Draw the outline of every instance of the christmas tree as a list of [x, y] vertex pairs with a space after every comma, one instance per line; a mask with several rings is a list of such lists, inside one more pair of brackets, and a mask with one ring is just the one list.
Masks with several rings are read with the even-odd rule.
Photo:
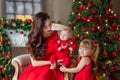
[[70, 14], [70, 17], [68, 21], [68, 25], [72, 28], [73, 32], [73, 34], [77, 36], [78, 37], [77, 41], [78, 43], [85, 38], [91, 39], [93, 43], [94, 43], [98, 42], [100, 46], [100, 51], [97, 63], [95, 67], [93, 69], [96, 74], [96, 80], [104, 80], [105, 78], [109, 78], [109, 80], [120, 80], [120, 44], [120, 27], [118, 22], [118, 18], [116, 14], [113, 12], [112, 8], [112, 4], [111, 0], [73, 0], [72, 11]]
[[[30, 19], [24, 19], [26, 20], [18, 19], [6, 19], [5, 17], [1, 17], [3, 18], [0, 18], [0, 80], [12, 80], [13, 75], [14, 71], [14, 68], [11, 63], [12, 58], [12, 54], [11, 50], [12, 52], [11, 42], [8, 36], [6, 35], [5, 30], [5, 29], [10, 30], [15, 30], [16, 32], [17, 33], [20, 28], [22, 30], [18, 33], [23, 34], [24, 34], [24, 31], [30, 31], [32, 24], [32, 20]], [[12, 32], [9, 33], [12, 35]]]
[[11, 49], [11, 45], [10, 41], [8, 37], [3, 31], [3, 27], [0, 23], [0, 80], [11, 80], [12, 79], [13, 71], [13, 67], [11, 63], [12, 56]]

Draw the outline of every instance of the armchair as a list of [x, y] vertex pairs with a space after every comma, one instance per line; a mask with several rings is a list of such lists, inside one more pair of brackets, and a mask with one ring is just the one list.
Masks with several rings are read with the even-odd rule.
[[15, 70], [12, 80], [17, 80], [17, 79], [24, 69], [31, 63], [30, 60], [29, 54], [25, 54], [17, 56], [12, 59], [12, 65], [14, 66]]
[[[12, 65], [14, 66], [15, 70], [12, 80], [17, 80], [19, 76], [26, 67], [31, 63], [30, 59], [29, 54], [23, 54], [18, 56], [17, 56], [12, 59]], [[65, 80], [73, 80], [71, 78], [71, 74], [65, 73]], [[74, 63], [71, 65], [69, 66], [73, 66], [73, 64], [76, 65], [77, 64], [75, 64], [77, 60], [73, 57], [71, 57], [71, 62]]]

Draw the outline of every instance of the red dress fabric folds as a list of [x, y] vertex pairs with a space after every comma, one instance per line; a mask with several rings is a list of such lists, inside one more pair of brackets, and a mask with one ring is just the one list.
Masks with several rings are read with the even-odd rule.
[[92, 61], [91, 57], [87, 56], [85, 56], [89, 58], [91, 62], [83, 68], [80, 72], [76, 73], [74, 80], [95, 80], [93, 79], [92, 68]]

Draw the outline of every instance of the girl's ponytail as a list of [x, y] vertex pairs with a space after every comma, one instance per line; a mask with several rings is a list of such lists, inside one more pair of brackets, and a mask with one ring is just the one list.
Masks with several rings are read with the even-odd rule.
[[99, 44], [95, 44], [97, 45], [94, 45], [93, 53], [92, 54], [92, 58], [95, 63], [97, 60], [100, 49]]

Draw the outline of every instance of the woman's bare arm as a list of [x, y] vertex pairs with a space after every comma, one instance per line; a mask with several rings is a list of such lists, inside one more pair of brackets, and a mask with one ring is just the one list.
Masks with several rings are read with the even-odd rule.
[[34, 60], [30, 55], [31, 62], [33, 66], [39, 66], [50, 65], [50, 61], [38, 60], [40, 61]]
[[69, 27], [65, 25], [54, 23], [51, 24], [52, 26], [51, 30], [62, 30], [70, 28]]

